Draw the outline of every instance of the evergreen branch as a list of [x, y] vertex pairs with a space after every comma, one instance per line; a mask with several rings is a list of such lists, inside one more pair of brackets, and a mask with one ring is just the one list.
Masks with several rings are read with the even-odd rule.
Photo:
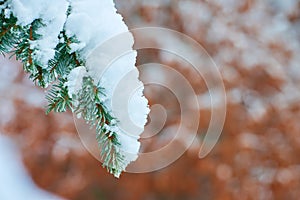
[[81, 64], [81, 63], [77, 58], [77, 56], [75, 52], [74, 52], [71, 54], [77, 66], [80, 66]]
[[[2, 38], [7, 32], [11, 30], [11, 28], [15, 25], [13, 24], [9, 24], [9, 26], [5, 28], [3, 28], [2, 32], [0, 34], [0, 39], [2, 39]], [[1, 40], [1, 42], [2, 42], [2, 41]]]
[[[104, 105], [101, 99], [105, 95], [103, 89], [94, 83], [94, 80], [89, 76], [83, 78], [82, 89], [71, 97], [67, 88], [68, 76], [72, 70], [80, 66], [84, 66], [85, 62], [80, 55], [80, 51], [71, 50], [71, 44], [80, 43], [76, 38], [76, 36], [68, 37], [64, 26], [57, 38], [59, 42], [54, 49], [55, 51], [54, 57], [44, 64], [37, 55], [39, 50], [38, 40], [42, 39], [38, 32], [43, 27], [47, 26], [47, 22], [43, 23], [43, 19], [34, 19], [33, 22], [27, 25], [19, 25], [17, 17], [12, 15], [11, 9], [8, 5], [10, 1], [4, 0], [0, 0], [0, 54], [13, 53], [16, 57], [16, 59], [22, 62], [24, 71], [30, 74], [30, 79], [34, 81], [37, 85], [44, 88], [55, 81], [56, 83], [52, 85], [46, 96], [48, 103], [46, 114], [52, 111], [59, 112], [64, 112], [68, 109], [72, 109], [73, 112], [84, 119], [90, 126], [96, 128], [96, 137], [100, 150], [100, 156], [103, 162], [103, 167], [106, 167], [108, 171], [118, 177], [126, 166], [124, 156], [120, 151], [120, 144], [117, 133], [119, 134], [116, 119], [111, 115], [109, 110]], [[67, 17], [73, 11], [70, 5], [67, 11]]]
[[19, 40], [18, 34], [15, 34], [18, 32], [19, 28], [16, 24], [17, 19], [11, 15], [7, 19], [4, 12], [4, 10], [1, 11], [0, 22], [0, 31], [1, 29], [0, 36], [0, 51], [2, 54], [7, 53], [9, 53], [14, 46]]
[[68, 38], [65, 33], [66, 32], [62, 32], [60, 37], [63, 37], [63, 43], [59, 43], [55, 49], [56, 51], [54, 58], [50, 60], [48, 64], [50, 69], [48, 73], [53, 74], [54, 77], [62, 77], [68, 75], [72, 69], [79, 66], [84, 65], [83, 61], [78, 59], [75, 52], [69, 52], [71, 51], [70, 44], [78, 42], [78, 41], [73, 38]]
[[100, 156], [103, 163], [103, 167], [106, 167], [109, 173], [111, 173], [118, 177], [123, 169], [122, 170], [123, 157], [119, 151], [120, 144], [118, 140], [117, 134], [110, 128], [115, 126], [114, 122], [115, 120], [110, 114], [105, 107], [101, 101], [101, 95], [104, 95], [100, 87], [94, 85], [93, 79], [90, 77], [83, 77], [83, 83], [82, 90], [73, 98], [77, 105], [74, 105], [74, 113], [81, 116], [90, 126], [96, 128], [96, 137], [99, 146], [101, 150]]
[[41, 36], [37, 33], [37, 30], [44, 25], [41, 21], [41, 20], [38, 19], [33, 21], [31, 25], [22, 28], [24, 29], [20, 32], [20, 42], [18, 42], [13, 52], [16, 56], [17, 60], [21, 60], [23, 64], [24, 71], [25, 71], [31, 74], [29, 78], [38, 84], [40, 86], [46, 88], [50, 82], [54, 80], [52, 79], [45, 79], [46, 73], [47, 75], [47, 70], [45, 70], [45, 65], [44, 67], [39, 64], [34, 58], [33, 60], [33, 50], [30, 45], [33, 41], [40, 39]]
[[53, 110], [56, 112], [64, 112], [68, 109], [71, 109], [71, 104], [72, 100], [69, 98], [68, 91], [67, 87], [65, 85], [66, 79], [60, 78], [59, 77], [59, 82], [58, 84], [54, 84], [49, 91], [46, 97], [49, 103], [47, 109], [46, 114], [48, 114]]
[[66, 77], [70, 72], [73, 68], [83, 65], [83, 61], [76, 58], [76, 52], [70, 53], [71, 49], [69, 45], [77, 40], [70, 38], [69, 39], [63, 31], [59, 37], [63, 37], [63, 42], [58, 44], [55, 49], [56, 50], [54, 58], [50, 60], [48, 64], [49, 68], [49, 73], [44, 73], [49, 77], [46, 77], [49, 81], [54, 79], [54, 80], [58, 78], [60, 82], [58, 85], [53, 85], [47, 96], [47, 99], [49, 103], [46, 113], [47, 114], [53, 110], [56, 112], [63, 112], [70, 108], [71, 108], [71, 99], [68, 95], [68, 88], [64, 85], [67, 80]]
[[[33, 65], [32, 56], [32, 51], [30, 47], [28, 49], [28, 61], [29, 65]], [[29, 41], [34, 41], [35, 38], [33, 38], [33, 26], [34, 25], [30, 26], [29, 31]]]

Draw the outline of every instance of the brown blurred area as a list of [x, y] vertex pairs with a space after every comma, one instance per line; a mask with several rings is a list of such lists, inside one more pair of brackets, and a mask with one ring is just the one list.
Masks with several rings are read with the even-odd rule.
[[[203, 159], [198, 158], [198, 144], [189, 150], [179, 159], [171, 165], [158, 171], [142, 174], [123, 173], [120, 179], [116, 179], [102, 168], [100, 163], [88, 153], [79, 140], [71, 113], [52, 113], [47, 116], [44, 111], [44, 92], [28, 81], [28, 76], [24, 75], [19, 64], [13, 61], [1, 60], [1, 65], [9, 65], [0, 70], [0, 98], [0, 132], [12, 137], [21, 149], [25, 165], [36, 183], [41, 187], [68, 199], [81, 200], [128, 200], [142, 199], [147, 200], [179, 199], [192, 200], [229, 200], [233, 199], [242, 200], [254, 199], [269, 200], [299, 199], [300, 193], [300, 64], [300, 0], [247, 0], [243, 1], [233, 0], [213, 0], [209, 1], [195, 0], [163, 0], [157, 1], [135, 0], [115, 0], [118, 10], [123, 15], [125, 23], [131, 28], [146, 26], [160, 26], [178, 31], [191, 37], [204, 47], [216, 63], [222, 75], [227, 95], [227, 115], [221, 138], [211, 153]], [[137, 64], [157, 62], [173, 67], [189, 78], [200, 99], [206, 98], [207, 89], [203, 80], [195, 80], [192, 73], [178, 61], [165, 59], [158, 50], [139, 51]], [[202, 105], [200, 110], [199, 133], [196, 139], [201, 140], [210, 120], [210, 108]], [[150, 92], [146, 94], [151, 104], [164, 101], [164, 91], [156, 91], [155, 95]], [[180, 113], [169, 116], [165, 129], [179, 122]], [[159, 141], [161, 146], [169, 141], [162, 140], [163, 135], [159, 133], [152, 142]]]

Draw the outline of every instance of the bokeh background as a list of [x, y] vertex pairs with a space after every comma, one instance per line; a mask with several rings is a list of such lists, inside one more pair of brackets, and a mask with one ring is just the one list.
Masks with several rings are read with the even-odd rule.
[[[115, 0], [118, 12], [122, 14], [127, 25], [131, 28], [147, 26], [160, 26], [178, 31], [191, 37], [204, 47], [215, 62], [221, 72], [227, 95], [227, 115], [221, 138], [211, 153], [203, 159], [198, 158], [199, 144], [209, 124], [211, 113], [208, 91], [203, 80], [193, 78], [193, 73], [183, 63], [165, 56], [165, 53], [151, 49], [139, 51], [137, 66], [149, 62], [155, 62], [170, 66], [179, 71], [186, 77], [190, 77], [191, 83], [198, 96], [201, 116], [197, 137], [191, 148], [179, 159], [168, 167], [158, 171], [142, 174], [124, 173], [120, 179], [116, 179], [102, 168], [100, 163], [84, 148], [77, 134], [71, 113], [53, 113], [45, 115], [44, 108], [46, 104], [44, 91], [34, 86], [28, 79], [28, 75], [24, 74], [19, 63], [7, 57], [1, 57], [0, 64], [0, 132], [12, 138], [20, 150], [25, 166], [35, 183], [40, 187], [67, 199], [78, 200], [133, 200], [137, 199], [150, 200], [178, 199], [195, 200], [246, 200], [250, 199], [267, 200], [297, 200], [300, 195], [300, 61], [300, 0], [294, 0], [168, 0]], [[166, 90], [154, 88], [145, 92], [150, 104], [160, 103], [170, 110], [164, 128], [149, 141], [144, 141], [150, 151], [169, 142], [173, 128], [180, 122], [177, 102], [167, 95]], [[141, 80], [146, 79], [148, 74], [141, 73]], [[6, 185], [0, 181], [0, 187]]]

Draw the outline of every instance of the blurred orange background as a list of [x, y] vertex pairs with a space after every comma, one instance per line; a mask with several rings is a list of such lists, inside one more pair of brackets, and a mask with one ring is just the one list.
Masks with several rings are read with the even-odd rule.
[[[193, 87], [199, 96], [201, 118], [199, 122], [199, 131], [194, 145], [179, 159], [168, 167], [151, 173], [139, 174], [123, 173], [120, 179], [115, 178], [104, 170], [101, 165], [82, 145], [76, 131], [71, 113], [53, 113], [45, 115], [45, 104], [44, 91], [34, 86], [22, 70], [20, 63], [7, 58], [0, 58], [0, 132], [11, 137], [20, 148], [26, 168], [38, 186], [67, 199], [78, 200], [133, 200], [137, 199], [150, 200], [154, 199], [187, 200], [242, 200], [255, 199], [268, 200], [299, 199], [300, 193], [300, 63], [300, 0], [247, 0], [243, 1], [233, 0], [161, 0], [157, 1], [135, 0], [115, 0], [118, 11], [124, 18], [125, 23], [131, 28], [146, 26], [160, 26], [181, 32], [191, 37], [204, 47], [216, 63], [222, 75], [226, 90], [227, 100], [227, 115], [221, 138], [211, 153], [203, 159], [198, 159], [199, 143], [208, 127], [211, 115], [211, 108], [200, 104], [207, 96], [207, 89], [203, 80], [193, 78], [193, 73], [181, 63], [175, 60], [165, 59], [162, 52], [155, 50], [139, 50], [137, 65], [149, 62], [155, 62], [173, 67], [190, 79]], [[149, 148], [169, 143], [164, 136], [164, 130], [180, 122], [180, 115], [176, 110], [169, 115], [164, 129], [147, 143]], [[166, 107], [176, 107], [176, 101], [170, 101], [163, 95], [167, 93], [162, 90], [145, 91], [150, 104], [165, 103]], [[147, 74], [142, 73], [140, 79], [146, 78]]]

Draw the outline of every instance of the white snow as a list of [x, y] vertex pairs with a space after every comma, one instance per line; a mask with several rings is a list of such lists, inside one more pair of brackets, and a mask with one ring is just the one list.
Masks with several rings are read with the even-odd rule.
[[[103, 87], [106, 95], [102, 100], [104, 104], [112, 114], [118, 120], [116, 129], [121, 143], [121, 152], [125, 155], [125, 160], [124, 170], [128, 163], [136, 159], [140, 144], [138, 140], [139, 136], [143, 131], [149, 111], [147, 99], [143, 95], [144, 85], [138, 78], [140, 74], [135, 66], [137, 52], [132, 49], [134, 42], [132, 34], [128, 32], [128, 28], [124, 22], [121, 15], [117, 13], [113, 0], [74, 0], [70, 1], [64, 0], [58, 0], [46, 1], [42, 3], [38, 0], [11, 0], [11, 9], [13, 13], [18, 19], [18, 23], [24, 26], [30, 24], [36, 19], [41, 19], [46, 26], [38, 29], [41, 39], [31, 42], [31, 48], [34, 49], [34, 59], [46, 67], [49, 60], [54, 57], [55, 53], [54, 49], [59, 42], [58, 36], [63, 28], [69, 37], [75, 36], [80, 43], [70, 44], [71, 52], [78, 52], [83, 60], [87, 60], [87, 67], [81, 66], [72, 70], [68, 77], [67, 84], [70, 97], [77, 94], [82, 88], [82, 80], [84, 76], [90, 76]], [[113, 37], [125, 32], [125, 38], [120, 42], [112, 42], [105, 46], [103, 56], [100, 52], [98, 47]], [[69, 6], [71, 6], [71, 12], [68, 17], [65, 15]], [[124, 90], [118, 91], [121, 86]]]
[[261, 140], [261, 137], [257, 136], [257, 134], [247, 132], [243, 132], [245, 133], [240, 134], [237, 139], [238, 139], [239, 143], [241, 147], [246, 148], [258, 150], [263, 150], [265, 148]]
[[120, 153], [124, 156], [123, 166], [124, 170], [128, 164], [133, 161], [137, 159], [138, 155], [137, 154], [139, 151], [140, 146], [140, 142], [137, 141], [138, 138], [133, 138], [135, 137], [130, 136], [123, 132], [119, 132], [118, 137], [119, 141], [121, 145], [120, 149]]
[[0, 199], [7, 200], [18, 200], [22, 199], [27, 200], [35, 199], [50, 200], [62, 200], [62, 198], [53, 195], [37, 187], [29, 176], [24, 167], [16, 147], [11, 140], [0, 133], [0, 164], [1, 162], [0, 169], [1, 173], [0, 174]]
[[31, 49], [34, 49], [34, 59], [43, 67], [47, 67], [48, 61], [54, 57], [55, 53], [55, 48], [59, 42], [58, 36], [63, 29], [66, 19], [66, 15], [69, 3], [65, 0], [58, 0], [46, 1], [42, 2], [38, 0], [12, 0], [10, 5], [13, 13], [18, 19], [18, 23], [23, 26], [27, 25], [31, 23], [36, 19], [42, 19], [42, 23], [46, 25], [38, 29], [37, 33], [41, 35], [41, 39], [37, 40], [31, 42]]
[[2, 126], [8, 123], [12, 120], [14, 119], [16, 111], [12, 101], [8, 100], [4, 98], [0, 98], [0, 126]]
[[[95, 82], [100, 84], [104, 89], [106, 97], [102, 99], [105, 106], [118, 120], [115, 127], [111, 127], [117, 134], [121, 144], [120, 151], [124, 155], [123, 171], [131, 161], [136, 160], [140, 145], [138, 139], [144, 128], [149, 111], [147, 99], [143, 95], [144, 86], [138, 79], [139, 73], [135, 65], [137, 52], [132, 49], [134, 42], [132, 34], [128, 32], [128, 28], [122, 19], [122, 16], [118, 14], [113, 1], [79, 0], [70, 1], [72, 11], [67, 20], [66, 25], [66, 31], [69, 37], [75, 35], [80, 43], [71, 47], [73, 51], [80, 51], [82, 57], [87, 60], [87, 74], [93, 78]], [[71, 83], [71, 85], [76, 85], [76, 87], [72, 87], [70, 94], [76, 94], [80, 81], [75, 84]], [[121, 33], [122, 40], [118, 41], [108, 41]], [[75, 72], [70, 77], [72, 83], [76, 79], [82, 79], [82, 77], [74, 78]]]
[[42, 13], [44, 12], [46, 7], [45, 6], [50, 3], [46, 3], [48, 2], [40, 3], [39, 1], [35, 0], [11, 0], [10, 4], [13, 13], [18, 19], [18, 24], [25, 26], [31, 23], [36, 19], [40, 18]]
[[82, 43], [86, 45], [82, 52], [83, 56], [86, 56], [97, 46], [113, 36], [128, 30], [127, 26], [125, 24], [122, 20], [121, 15], [117, 14], [117, 11], [113, 2], [113, 0], [97, 1], [99, 0], [74, 0], [70, 2], [72, 8], [72, 12], [68, 17], [66, 24], [66, 30], [68, 35], [71, 36], [76, 35], [77, 39]]
[[[120, 128], [116, 131], [121, 144], [120, 151], [124, 158], [124, 162], [122, 167], [124, 170], [130, 162], [136, 160], [140, 145], [138, 139], [144, 128], [149, 111], [147, 99], [143, 95], [144, 86], [138, 79], [138, 71], [135, 65], [136, 52], [131, 50], [126, 54], [117, 59], [111, 63], [107, 57], [111, 57], [111, 55], [107, 56], [101, 56], [101, 50], [97, 49], [87, 58], [87, 67], [90, 74], [95, 80], [100, 82], [100, 86], [104, 88], [106, 96], [103, 102], [105, 106], [118, 120], [116, 125]], [[132, 44], [127, 47], [132, 49]], [[99, 48], [102, 49], [101, 45]], [[112, 51], [107, 51], [111, 53]]]
[[68, 86], [68, 93], [69, 97], [74, 97], [72, 96], [78, 94], [78, 93], [82, 88], [83, 77], [87, 76], [86, 75], [86, 68], [84, 66], [80, 66], [78, 67], [77, 67], [72, 70], [71, 71], [67, 78], [69, 80], [66, 83], [67, 88]]
[[[148, 103], [146, 98], [141, 98], [143, 95], [143, 91], [144, 87], [141, 82], [139, 82], [140, 86], [132, 95], [132, 99], [131, 97], [128, 104], [128, 112], [130, 116], [130, 119], [138, 126], [143, 128], [144, 126], [147, 122], [147, 114], [149, 113], [149, 109], [144, 109], [148, 107], [147, 106]], [[144, 113], [140, 112], [143, 111]]]

